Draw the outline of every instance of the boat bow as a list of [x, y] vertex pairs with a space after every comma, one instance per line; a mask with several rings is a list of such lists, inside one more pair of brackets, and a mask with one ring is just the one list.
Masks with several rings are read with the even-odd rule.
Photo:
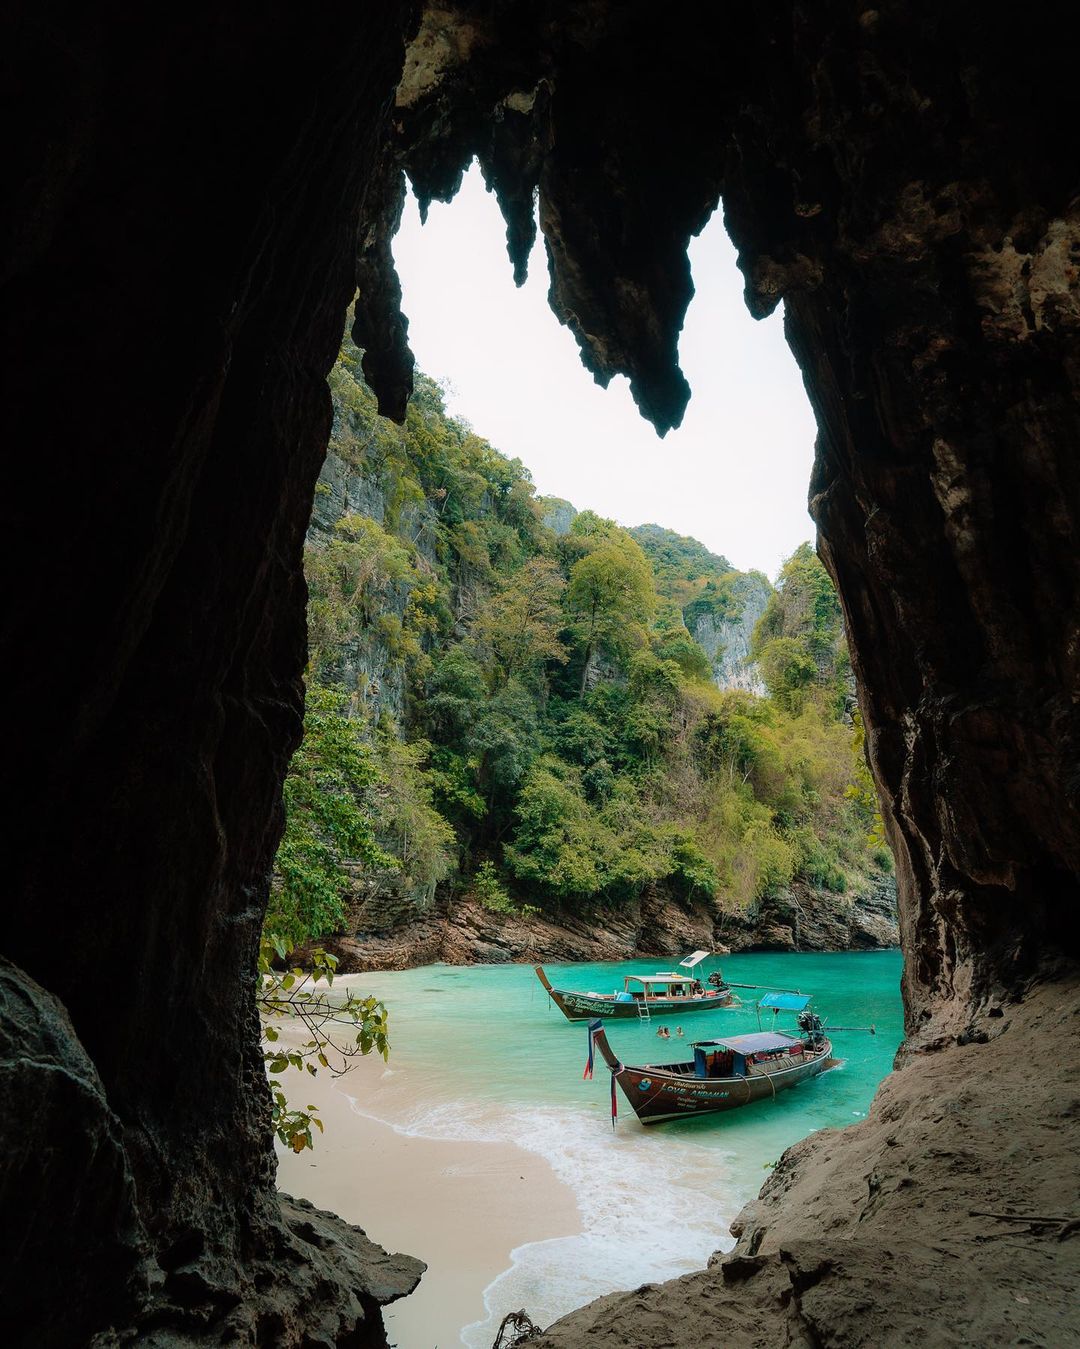
[[594, 1053], [597, 1048], [610, 1070], [611, 1076], [611, 1116], [613, 1130], [617, 1120], [617, 1098], [616, 1083], [619, 1076], [624, 1070], [624, 1066], [611, 1049], [601, 1020], [597, 1018], [588, 1023], [588, 1057], [583, 1077], [589, 1079], [593, 1076]]

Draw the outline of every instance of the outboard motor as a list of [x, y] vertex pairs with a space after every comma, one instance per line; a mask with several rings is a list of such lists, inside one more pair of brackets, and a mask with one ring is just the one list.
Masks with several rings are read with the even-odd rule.
[[811, 1048], [818, 1048], [824, 1039], [824, 1030], [822, 1021], [812, 1010], [806, 1009], [797, 1015], [797, 1024], [800, 1031], [807, 1036]]
[[727, 988], [727, 983], [720, 971], [715, 971], [708, 976], [707, 982], [711, 986], [718, 989]]

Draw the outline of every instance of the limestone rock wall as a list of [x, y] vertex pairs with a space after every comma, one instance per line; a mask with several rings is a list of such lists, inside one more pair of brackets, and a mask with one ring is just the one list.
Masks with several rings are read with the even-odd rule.
[[571, 502], [558, 498], [548, 497], [540, 499], [543, 509], [542, 522], [557, 535], [561, 536], [568, 533], [578, 512]]
[[713, 905], [698, 900], [683, 904], [661, 889], [650, 889], [629, 903], [598, 907], [589, 914], [522, 915], [492, 912], [470, 896], [442, 896], [429, 913], [417, 916], [415, 902], [397, 905], [383, 892], [371, 906], [355, 905], [350, 934], [325, 943], [338, 958], [340, 971], [399, 970], [436, 962], [459, 964], [548, 961], [616, 961], [638, 956], [684, 957], [692, 949], [747, 951], [828, 951], [896, 948], [899, 941], [894, 883], [884, 878], [858, 895], [840, 896], [801, 885], [757, 905], [751, 913], [717, 914]]
[[412, 19], [407, 6], [390, 3], [358, 20], [355, 7], [332, 2], [314, 14], [271, 0], [256, 13], [234, 4], [183, 12], [92, 3], [77, 10], [50, 1], [7, 6], [0, 24], [6, 114], [19, 134], [4, 144], [1, 440], [8, 451], [4, 540], [9, 556], [2, 644], [10, 719], [4, 751], [13, 798], [2, 944], [29, 992], [5, 983], [0, 1015], [9, 1063], [0, 1191], [41, 1228], [0, 1264], [5, 1342], [45, 1349], [115, 1335], [143, 1343], [321, 1344], [382, 1331], [377, 1303], [409, 1291], [420, 1269], [414, 1262], [378, 1284], [365, 1282], [361, 1249], [342, 1226], [334, 1260], [313, 1260], [280, 1211], [253, 995], [257, 941], [280, 824], [280, 782], [300, 732], [305, 648], [302, 543], [331, 418], [326, 382], [353, 289], [356, 235]]
[[772, 590], [765, 578], [755, 573], [745, 573], [732, 583], [732, 596], [738, 606], [738, 612], [728, 618], [719, 618], [711, 613], [698, 614], [692, 621], [691, 634], [705, 651], [713, 665], [714, 679], [721, 689], [742, 689], [763, 697], [767, 691], [756, 664], [750, 656], [751, 641], [756, 624], [765, 611]]
[[[399, 725], [404, 715], [406, 695], [405, 663], [391, 651], [378, 629], [367, 629], [335, 649], [332, 682], [355, 692], [375, 719], [385, 710]], [[315, 501], [306, 537], [316, 545], [327, 540], [340, 518], [352, 514], [364, 516], [384, 524], [387, 504], [385, 485], [376, 475], [359, 471], [331, 451], [322, 465], [315, 491]], [[383, 610], [401, 620], [405, 613], [410, 588], [399, 584], [391, 588]], [[423, 540], [425, 533], [417, 516], [432, 517], [425, 507], [409, 507], [401, 512], [410, 537]]]

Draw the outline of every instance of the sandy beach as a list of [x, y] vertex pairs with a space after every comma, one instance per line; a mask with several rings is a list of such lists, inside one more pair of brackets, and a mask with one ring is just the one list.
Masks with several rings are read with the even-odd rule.
[[580, 1220], [573, 1194], [542, 1157], [510, 1143], [432, 1140], [399, 1132], [390, 1124], [358, 1113], [385, 1068], [381, 1060], [372, 1056], [336, 1083], [324, 1070], [317, 1078], [285, 1082], [293, 1099], [318, 1105], [325, 1127], [313, 1150], [296, 1155], [279, 1148], [278, 1187], [361, 1225], [371, 1238], [391, 1251], [403, 1251], [423, 1259], [429, 1266], [416, 1292], [384, 1312], [389, 1340], [398, 1349], [448, 1349], [459, 1344], [462, 1328], [485, 1317], [483, 1291], [512, 1263], [511, 1252], [523, 1244], [580, 1232]]
[[[356, 1061], [345, 1078], [284, 1074], [283, 1083], [294, 1104], [317, 1103], [327, 1128], [312, 1152], [280, 1156], [279, 1186], [357, 1224], [385, 1248], [417, 1256], [430, 1266], [416, 1292], [385, 1314], [390, 1342], [401, 1349], [489, 1349], [503, 1314], [522, 1307], [544, 1325], [608, 1292], [670, 1279], [704, 1267], [713, 1252], [731, 1247], [730, 1223], [786, 1147], [816, 1128], [837, 1127], [863, 1115], [898, 1042], [903, 1014], [895, 988], [898, 960], [877, 956], [745, 956], [738, 973], [763, 985], [794, 986], [804, 978], [826, 991], [840, 1025], [878, 1021], [880, 1036], [854, 1038], [843, 1068], [763, 1109], [661, 1131], [642, 1128], [622, 1103], [613, 1128], [607, 1072], [583, 1079], [585, 1035], [548, 1010], [532, 970], [518, 966], [435, 967], [344, 977], [334, 984], [383, 999], [391, 1012], [390, 1064], [373, 1055]], [[654, 1027], [619, 1027], [619, 1043], [648, 1062], [657, 1044]], [[579, 976], [587, 986], [608, 986], [611, 970], [585, 966]], [[643, 1221], [643, 1206], [663, 1199], [655, 1221]], [[733, 1012], [729, 1024], [741, 1029], [753, 1014]], [[861, 970], [862, 991], [851, 989], [854, 970]]]

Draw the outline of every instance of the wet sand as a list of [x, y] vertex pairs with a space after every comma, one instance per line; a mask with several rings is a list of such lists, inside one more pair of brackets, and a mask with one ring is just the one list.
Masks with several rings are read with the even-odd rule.
[[449, 1349], [460, 1344], [460, 1330], [487, 1315], [482, 1292], [512, 1263], [511, 1252], [522, 1244], [578, 1233], [582, 1227], [573, 1194], [544, 1159], [511, 1143], [431, 1140], [397, 1132], [390, 1124], [366, 1117], [353, 1108], [350, 1096], [363, 1108], [365, 1088], [374, 1089], [384, 1065], [373, 1056], [335, 1083], [325, 1071], [315, 1078], [283, 1079], [293, 1101], [318, 1105], [326, 1133], [316, 1136], [315, 1149], [295, 1155], [279, 1148], [278, 1187], [336, 1213], [363, 1228], [371, 1238], [389, 1250], [408, 1252], [429, 1265], [416, 1293], [384, 1310], [389, 1341], [400, 1349]]

